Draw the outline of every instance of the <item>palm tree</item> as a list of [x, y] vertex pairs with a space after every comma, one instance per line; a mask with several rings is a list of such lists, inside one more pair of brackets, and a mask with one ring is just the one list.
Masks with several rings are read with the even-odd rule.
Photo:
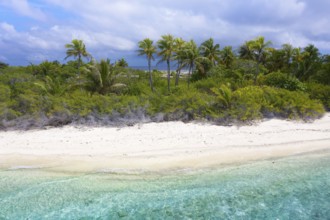
[[292, 56], [294, 67], [295, 65], [294, 75], [298, 78], [300, 78], [302, 74], [301, 73], [303, 68], [303, 64], [305, 59], [307, 55], [301, 48], [294, 48], [293, 51], [293, 56]]
[[66, 59], [73, 56], [75, 58], [79, 57], [78, 58], [77, 60], [78, 62], [77, 68], [78, 70], [78, 75], [80, 72], [80, 67], [82, 63], [82, 57], [91, 58], [91, 56], [86, 50], [85, 44], [84, 44], [82, 40], [74, 39], [73, 39], [71, 43], [72, 44], [67, 44], [66, 43], [65, 48], [67, 48], [66, 55], [68, 55], [64, 58]]
[[154, 55], [156, 52], [156, 48], [153, 44], [153, 42], [151, 39], [147, 38], [138, 43], [139, 48], [138, 53], [139, 56], [145, 55], [147, 59], [148, 63], [149, 77], [149, 82], [152, 92], [154, 91], [152, 78], [151, 67], [151, 60], [154, 60]]
[[64, 84], [57, 78], [46, 75], [43, 79], [43, 83], [37, 82], [38, 83], [34, 83], [34, 85], [38, 86], [44, 93], [56, 96], [61, 96], [70, 89], [74, 87], [76, 85], [71, 85], [69, 86]]
[[246, 59], [251, 59], [255, 61], [256, 61], [256, 72], [254, 80], [255, 84], [259, 73], [260, 69], [259, 65], [265, 62], [268, 49], [272, 42], [268, 41], [266, 43], [264, 37], [260, 36], [253, 40], [245, 42], [245, 44], [240, 47], [239, 52], [241, 58]]
[[109, 59], [105, 60], [102, 59], [98, 64], [98, 62], [94, 60], [84, 68], [84, 72], [88, 73], [87, 74], [87, 78], [88, 80], [85, 85], [87, 90], [91, 91], [92, 94], [96, 92], [102, 95], [104, 95], [108, 93], [112, 89], [117, 86], [115, 83], [115, 78], [116, 74], [115, 67], [111, 64]]
[[291, 70], [291, 66], [293, 57], [294, 47], [293, 49], [292, 45], [288, 44], [283, 44], [281, 49], [283, 52], [284, 58], [283, 56], [284, 61], [284, 65], [286, 69], [287, 73], [288, 72]]
[[220, 56], [220, 46], [219, 44], [215, 44], [214, 46], [214, 40], [211, 38], [202, 43], [200, 47], [200, 52], [202, 56], [208, 58], [210, 62], [211, 62], [214, 67], [219, 60]]
[[182, 63], [184, 58], [184, 49], [185, 41], [181, 38], [176, 38], [175, 41], [175, 53], [173, 57], [173, 59], [177, 61], [176, 78], [175, 82], [175, 86], [178, 86], [180, 76], [181, 72]]
[[239, 57], [243, 59], [250, 59], [250, 60], [254, 59], [253, 54], [253, 50], [251, 41], [247, 41], [242, 45], [240, 46], [239, 50], [238, 54], [239, 52]]
[[175, 48], [175, 41], [173, 36], [169, 34], [168, 35], [164, 35], [160, 37], [163, 39], [160, 39], [157, 43], [158, 47], [160, 50], [158, 54], [161, 58], [160, 62], [162, 62], [166, 61], [167, 65], [167, 77], [168, 87], [168, 91], [170, 91], [170, 73], [171, 71], [170, 66], [170, 62], [173, 58], [173, 56]]
[[230, 68], [230, 67], [234, 61], [235, 57], [234, 53], [231, 46], [226, 46], [226, 48], [225, 46], [221, 52], [220, 61], [223, 65], [225, 65], [226, 68]]
[[318, 68], [321, 64], [320, 54], [318, 48], [317, 48], [313, 45], [307, 45], [303, 50], [300, 48], [295, 48], [293, 51], [293, 62], [296, 66], [295, 74], [298, 79], [303, 80], [307, 80], [313, 72], [316, 72]]
[[124, 67], [124, 68], [128, 67], [128, 65], [127, 61], [123, 58], [120, 59], [114, 64], [119, 67]]
[[229, 87], [224, 84], [223, 84], [218, 88], [211, 88], [211, 91], [216, 95], [217, 99], [218, 102], [224, 107], [230, 107], [232, 99], [232, 91]]
[[317, 72], [317, 71], [321, 65], [321, 61], [319, 49], [313, 45], [311, 44], [310, 44], [304, 48], [304, 51], [307, 55], [305, 59], [304, 66], [304, 71], [301, 79], [308, 80], [311, 75]]
[[187, 66], [189, 70], [188, 71], [188, 89], [190, 85], [190, 82], [191, 74], [194, 70], [195, 67], [203, 69], [203, 65], [200, 63], [204, 60], [208, 58], [202, 57], [201, 58], [200, 53], [199, 49], [196, 44], [193, 40], [192, 40], [184, 44], [183, 54], [182, 67]]

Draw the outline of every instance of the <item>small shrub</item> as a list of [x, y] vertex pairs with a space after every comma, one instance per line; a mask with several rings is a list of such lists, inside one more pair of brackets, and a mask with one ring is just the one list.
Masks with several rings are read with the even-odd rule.
[[223, 84], [218, 88], [213, 88], [211, 89], [212, 91], [216, 96], [216, 101], [220, 108], [224, 108], [223, 107], [227, 108], [231, 106], [232, 98], [232, 93], [231, 89], [227, 86]]
[[242, 121], [252, 120], [261, 118], [262, 116], [261, 110], [265, 102], [264, 92], [263, 92], [262, 88], [255, 86], [247, 86], [249, 87], [242, 88], [235, 91], [232, 96], [231, 115], [235, 118]]
[[307, 86], [307, 91], [310, 95], [310, 98], [320, 100], [323, 104], [325, 108], [329, 111], [330, 109], [330, 85], [326, 85], [317, 83], [309, 83], [305, 86]]
[[305, 85], [296, 78], [294, 77], [288, 76], [285, 74], [281, 72], [273, 72], [269, 74], [260, 78], [259, 81], [259, 83], [269, 86], [286, 89], [292, 91], [305, 91], [306, 89]]
[[324, 113], [324, 109], [322, 105], [319, 101], [310, 99], [307, 93], [304, 93], [300, 91], [290, 91], [283, 89], [279, 89], [268, 87], [263, 88], [265, 94], [266, 100], [266, 105], [264, 106], [263, 113], [264, 115], [268, 115], [270, 112], [276, 116], [287, 118], [296, 119], [307, 119], [318, 118]]
[[210, 77], [210, 78], [205, 79], [197, 81], [192, 84], [197, 90], [208, 93], [212, 93], [211, 90], [211, 88], [217, 87], [219, 85], [219, 81], [217, 79], [213, 78]]
[[290, 91], [283, 89], [268, 87], [249, 86], [244, 88], [236, 90], [233, 94], [232, 103], [230, 111], [232, 117], [244, 121], [256, 119], [273, 115], [274, 116], [295, 119], [307, 119], [318, 118], [324, 113], [324, 109], [322, 105], [319, 101], [310, 99], [308, 94], [298, 91]]

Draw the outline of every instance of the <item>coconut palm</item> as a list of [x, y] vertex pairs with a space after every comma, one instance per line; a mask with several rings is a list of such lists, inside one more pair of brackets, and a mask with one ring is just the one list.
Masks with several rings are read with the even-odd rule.
[[221, 50], [220, 60], [221, 64], [223, 64], [226, 68], [230, 68], [233, 62], [234, 62], [235, 56], [231, 46], [227, 46], [222, 49], [224, 50]]
[[189, 41], [190, 42], [185, 43], [182, 54], [182, 67], [183, 67], [187, 66], [189, 70], [188, 71], [188, 88], [190, 85], [190, 81], [191, 75], [195, 68], [199, 68], [200, 71], [204, 73], [203, 68], [202, 62], [206, 60], [204, 59], [208, 59], [200, 56], [200, 52], [199, 49], [196, 44], [193, 40]]
[[299, 48], [295, 48], [293, 51], [293, 62], [295, 65], [295, 74], [298, 79], [303, 80], [307, 80], [313, 72], [316, 72], [318, 68], [321, 64], [320, 54], [318, 48], [317, 48], [313, 45], [309, 45], [303, 49]]
[[214, 40], [211, 38], [202, 43], [200, 47], [200, 52], [202, 56], [208, 58], [210, 62], [211, 62], [214, 67], [219, 60], [220, 56], [220, 46], [219, 44], [215, 44], [214, 46]]
[[319, 49], [313, 45], [311, 44], [310, 44], [304, 48], [304, 51], [307, 55], [305, 59], [304, 66], [305, 68], [303, 73], [301, 77], [301, 79], [305, 80], [309, 79], [310, 76], [317, 72], [317, 71], [321, 65], [321, 61]]
[[244, 44], [239, 47], [239, 52], [238, 50], [239, 56], [240, 58], [245, 59], [250, 59], [250, 60], [254, 59], [253, 54], [253, 50], [251, 41], [246, 41]]
[[59, 79], [55, 77], [51, 77], [46, 75], [43, 79], [42, 82], [37, 82], [33, 84], [35, 85], [41, 89], [43, 93], [52, 95], [57, 96], [61, 96], [71, 88], [72, 88], [76, 85], [71, 85], [69, 86], [62, 83]]
[[147, 59], [148, 63], [149, 77], [149, 83], [152, 91], [154, 91], [153, 84], [151, 69], [151, 61], [154, 60], [154, 55], [156, 52], [156, 48], [153, 44], [153, 42], [151, 39], [147, 38], [138, 43], [139, 48], [138, 53], [139, 56], [143, 56], [145, 55]]
[[294, 48], [292, 57], [294, 68], [294, 75], [298, 78], [300, 77], [303, 67], [305, 58], [307, 57], [307, 53], [306, 53], [300, 48]]
[[78, 64], [77, 67], [78, 71], [78, 75], [80, 73], [80, 69], [82, 62], [82, 58], [84, 57], [88, 59], [91, 58], [91, 55], [87, 52], [86, 47], [82, 40], [74, 39], [73, 39], [71, 43], [72, 44], [67, 44], [66, 43], [65, 48], [67, 48], [66, 55], [68, 55], [64, 58], [66, 59], [73, 56], [74, 58], [78, 58], [77, 60]]
[[184, 58], [184, 49], [185, 41], [181, 38], [176, 38], [175, 41], [175, 53], [173, 57], [173, 59], [177, 61], [176, 78], [175, 82], [175, 86], [178, 86], [180, 76], [181, 72], [182, 62]]
[[283, 58], [284, 64], [283, 64], [285, 67], [288, 73], [290, 71], [293, 57], [293, 53], [294, 49], [292, 46], [293, 45], [287, 44], [283, 44], [282, 46], [283, 56], [284, 54]]
[[264, 63], [266, 59], [267, 51], [272, 42], [268, 41], [266, 43], [264, 37], [260, 36], [253, 40], [245, 42], [245, 44], [240, 47], [239, 52], [240, 57], [244, 59], [251, 59], [255, 61], [256, 63], [256, 71], [254, 80], [256, 84], [256, 82], [257, 78], [259, 74], [260, 68], [260, 64]]
[[117, 86], [115, 83], [115, 78], [116, 74], [115, 67], [111, 64], [109, 59], [105, 60], [102, 59], [98, 64], [98, 62], [94, 60], [84, 68], [84, 72], [86, 72], [87, 76], [87, 81], [85, 84], [86, 89], [92, 93], [92, 94], [96, 92], [100, 94], [104, 95], [111, 91], [111, 89], [115, 88]]
[[128, 67], [128, 65], [127, 61], [123, 58], [120, 59], [114, 64], [119, 67], [124, 67], [124, 68]]
[[160, 62], [162, 62], [166, 61], [167, 67], [167, 75], [168, 91], [170, 91], [170, 74], [171, 70], [170, 63], [173, 58], [174, 53], [175, 49], [175, 41], [173, 36], [169, 34], [168, 35], [164, 35], [160, 37], [162, 38], [157, 42], [157, 45], [160, 50], [158, 54], [161, 58]]
[[230, 107], [230, 106], [232, 99], [232, 91], [229, 87], [224, 84], [223, 84], [218, 88], [211, 88], [211, 91], [216, 95], [217, 99], [218, 102], [224, 107]]

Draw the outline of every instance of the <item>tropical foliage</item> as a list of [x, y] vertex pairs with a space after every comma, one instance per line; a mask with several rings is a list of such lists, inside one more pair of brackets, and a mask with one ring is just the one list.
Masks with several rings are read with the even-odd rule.
[[153, 44], [153, 42], [151, 39], [147, 38], [138, 43], [139, 45], [138, 55], [143, 56], [145, 55], [147, 59], [148, 64], [149, 76], [149, 84], [152, 91], [154, 91], [152, 75], [151, 68], [151, 61], [154, 60], [155, 60], [154, 55], [156, 52], [156, 48]]
[[83, 57], [87, 58], [91, 58], [91, 55], [87, 52], [86, 47], [82, 40], [74, 39], [73, 39], [71, 43], [72, 44], [67, 44], [66, 43], [65, 48], [67, 48], [66, 55], [65, 59], [72, 57], [77, 58], [77, 65], [78, 73], [80, 73], [80, 68], [82, 64], [82, 59]]
[[165, 61], [167, 65], [167, 81], [168, 91], [170, 91], [170, 81], [171, 65], [171, 61], [173, 58], [174, 53], [175, 49], [175, 40], [173, 36], [171, 35], [163, 35], [159, 41], [157, 43], [159, 50], [160, 50], [158, 54], [161, 57], [160, 62], [164, 62]]
[[[18, 67], [1, 64], [0, 69], [0, 129], [17, 128], [24, 129], [33, 127], [58, 126], [73, 123], [115, 125], [124, 123], [130, 124], [142, 121], [191, 120], [202, 120], [222, 124], [231, 124], [235, 122], [245, 122], [266, 117], [278, 117], [308, 120], [321, 117], [325, 110], [330, 110], [330, 55], [321, 55], [316, 46], [310, 45], [303, 48], [296, 48], [288, 43], [279, 48], [272, 48], [270, 42], [261, 37], [247, 41], [238, 48], [238, 55], [231, 46], [222, 47], [211, 38], [198, 45], [193, 39], [188, 41], [169, 35], [163, 35], [157, 42], [147, 38], [139, 42], [137, 54], [146, 57], [148, 67], [147, 71], [128, 68], [128, 62], [123, 58], [111, 63], [109, 59], [96, 60], [91, 58], [82, 40], [74, 40], [67, 46], [66, 58], [75, 58], [62, 65], [59, 61], [44, 61], [38, 65], [32, 64], [25, 67]], [[152, 63], [155, 59], [166, 64], [166, 72], [152, 70]]]

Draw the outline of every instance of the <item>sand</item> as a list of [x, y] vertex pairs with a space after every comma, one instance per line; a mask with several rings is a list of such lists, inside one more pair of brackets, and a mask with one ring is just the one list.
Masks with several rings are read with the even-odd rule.
[[276, 158], [330, 150], [330, 112], [322, 118], [310, 123], [298, 122], [274, 119], [261, 122], [255, 125], [247, 126], [219, 126], [207, 124], [174, 122], [140, 124], [130, 127], [115, 128], [111, 127], [80, 127], [68, 126], [60, 128], [50, 128], [42, 130], [0, 132], [0, 169], [44, 169], [58, 171], [85, 172], [148, 172], [172, 170], [195, 169], [249, 162], [259, 160], [272, 160]]

